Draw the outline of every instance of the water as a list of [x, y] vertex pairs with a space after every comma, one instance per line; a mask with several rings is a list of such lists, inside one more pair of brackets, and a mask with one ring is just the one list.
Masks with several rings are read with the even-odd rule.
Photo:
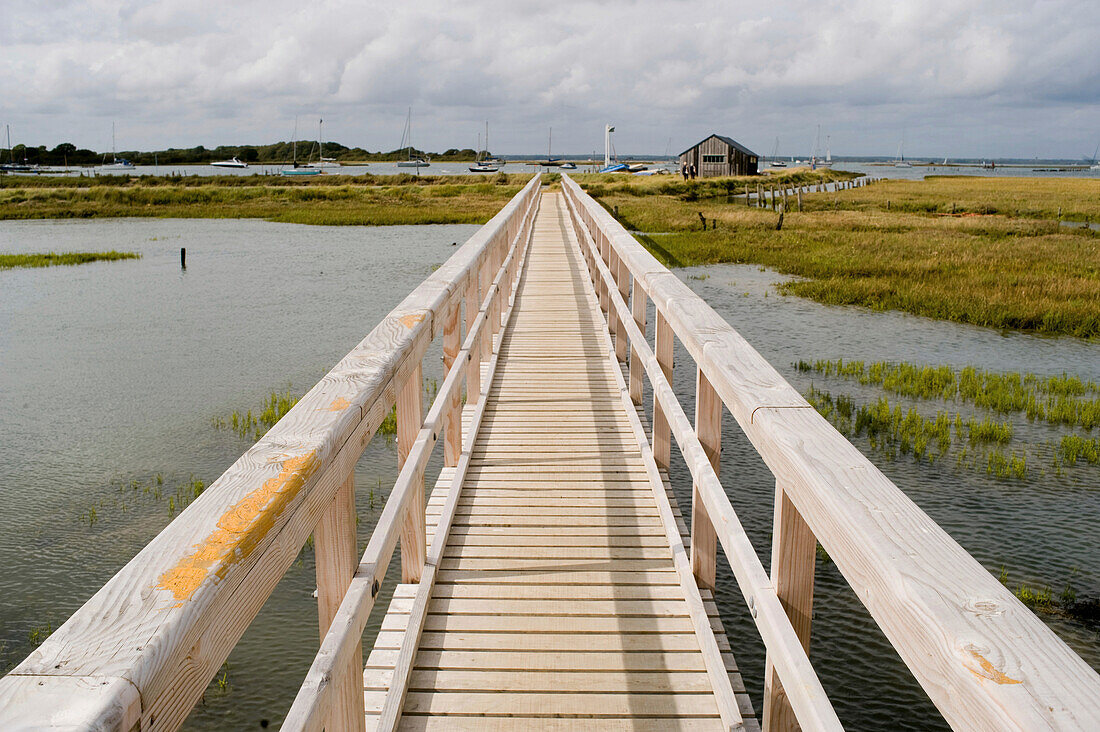
[[[836, 161], [833, 167], [838, 170], [857, 172], [874, 178], [907, 179], [919, 180], [928, 175], [962, 175], [988, 177], [1045, 177], [1100, 178], [1100, 171], [1087, 168], [1078, 170], [1058, 170], [1063, 166], [1038, 163], [1032, 166], [1014, 164], [1004, 165], [991, 169], [968, 165], [918, 165], [907, 168], [897, 168], [889, 163], [866, 161]], [[252, 176], [278, 175], [287, 165], [253, 164], [247, 169], [224, 168], [207, 165], [140, 165], [128, 170], [94, 168], [70, 169], [69, 175], [142, 175], [165, 176], [170, 175], [203, 176], [229, 175]], [[324, 175], [364, 175], [418, 174], [416, 168], [399, 168], [395, 162], [373, 162], [368, 165], [350, 165], [324, 169]], [[470, 162], [432, 162], [429, 167], [419, 169], [420, 175], [462, 175], [485, 176], [485, 173], [473, 173], [468, 170]], [[562, 172], [557, 168], [545, 168], [524, 163], [509, 162], [500, 168], [502, 173], [531, 174], [535, 172]], [[603, 161], [594, 166], [578, 160], [577, 169], [568, 173], [597, 173]], [[656, 162], [651, 168], [662, 168], [678, 176], [678, 164], [673, 162]], [[791, 168], [771, 169], [765, 166], [760, 171], [781, 173]], [[65, 168], [52, 168], [51, 174], [65, 173]]]
[[[27, 655], [31, 630], [61, 623], [168, 522], [167, 500], [128, 486], [162, 474], [164, 495], [193, 476], [210, 483], [242, 453], [249, 442], [211, 425], [211, 418], [257, 407], [273, 388], [303, 393], [403, 298], [477, 228], [472, 226], [364, 228], [308, 227], [253, 220], [127, 220], [0, 222], [0, 252], [116, 249], [142, 252], [143, 260], [0, 272], [0, 481], [0, 671]], [[678, 272], [800, 390], [810, 384], [869, 400], [877, 394], [870, 387], [798, 373], [791, 365], [800, 359], [843, 358], [907, 360], [1055, 374], [1064, 371], [1100, 381], [1100, 345], [1069, 339], [1041, 338], [852, 308], [833, 308], [774, 293], [781, 276], [749, 266], [720, 265]], [[1100, 594], [1100, 549], [1095, 540], [1097, 470], [1084, 468], [1039, 476], [1027, 484], [998, 482], [981, 471], [887, 459], [855, 440], [892, 480], [995, 574], [1003, 564], [1013, 580], [1052, 586], [1056, 594], [1070, 577], [1081, 594]], [[811, 656], [848, 729], [938, 729], [943, 722], [832, 565], [818, 565]], [[282, 719], [318, 646], [312, 552], [307, 549], [291, 568], [229, 659], [227, 692], [212, 686], [185, 726], [193, 730], [246, 729]], [[736, 510], [768, 566], [774, 479], [727, 414], [721, 474]], [[718, 601], [748, 688], [759, 711], [763, 671], [763, 648], [724, 562], [720, 561]], [[396, 450], [381, 437], [371, 443], [356, 470], [360, 549], [364, 546], [396, 474]], [[1100, 644], [1093, 629], [1047, 616], [1046, 620], [1094, 667], [1100, 667]], [[674, 385], [690, 415], [694, 384], [687, 354], [679, 351]], [[682, 466], [672, 474], [682, 508], [690, 508], [690, 480]], [[1018, 435], [1049, 440], [1044, 426], [1020, 423]], [[439, 377], [438, 353], [425, 358], [429, 376]], [[366, 635], [369, 642], [388, 599], [383, 597]], [[179, 247], [187, 247], [188, 270], [179, 270]]]

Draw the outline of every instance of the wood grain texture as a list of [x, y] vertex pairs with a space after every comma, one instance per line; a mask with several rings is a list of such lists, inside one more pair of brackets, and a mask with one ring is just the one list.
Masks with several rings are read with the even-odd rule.
[[[314, 531], [314, 549], [316, 564], [319, 632], [323, 640], [356, 570], [356, 518], [354, 476], [350, 474], [338, 491], [333, 501], [323, 514]], [[366, 729], [359, 707], [359, 670], [362, 665], [362, 651], [360, 643], [337, 678], [335, 698], [325, 722], [325, 728], [330, 732], [353, 732]]]
[[[563, 234], [566, 223], [560, 200], [544, 198], [531, 247], [529, 267], [520, 275], [515, 309], [501, 340], [499, 358], [504, 367], [488, 383], [485, 426], [475, 437], [460, 498], [452, 502], [437, 490], [428, 504], [429, 518], [438, 511], [440, 526], [450, 525], [447, 542], [437, 561], [430, 601], [421, 604], [425, 583], [395, 594], [365, 672], [368, 719], [388, 730], [402, 678], [408, 678], [401, 720], [403, 729], [416, 719], [463, 716], [474, 710], [547, 719], [572, 715], [582, 726], [613, 714], [638, 720], [719, 718], [713, 683], [701, 650], [695, 619], [701, 620], [734, 716], [738, 708], [705, 606], [698, 595], [684, 548], [659, 477], [655, 479], [666, 507], [663, 514], [654, 499], [655, 466], [648, 473], [626, 412], [629, 398], [577, 249]], [[602, 442], [588, 436], [563, 449], [556, 441], [587, 420], [594, 401], [617, 420], [603, 423], [617, 439]], [[550, 292], [573, 291], [594, 318], [561, 318]], [[596, 334], [582, 350], [572, 353], [564, 333]], [[674, 565], [667, 527], [676, 536], [682, 573]], [[524, 361], [521, 381], [508, 378], [516, 355]], [[573, 378], [558, 378], [562, 361], [578, 364]], [[690, 580], [696, 604], [686, 601], [683, 576]], [[566, 423], [544, 418], [551, 404]], [[538, 678], [557, 680], [553, 688], [539, 688]], [[603, 679], [603, 693], [590, 684], [593, 674]], [[420, 633], [411, 667], [408, 650]], [[553, 347], [547, 347], [546, 332], [555, 333]], [[486, 693], [470, 699], [472, 687]]]
[[[395, 382], [403, 381], [435, 335], [439, 317], [450, 307], [468, 271], [477, 264], [504, 225], [537, 196], [537, 177], [523, 191], [400, 304], [269, 431], [29, 657], [0, 682], [0, 728], [11, 728], [7, 720], [35, 718], [24, 693], [29, 678], [44, 699], [57, 690], [58, 703], [37, 706], [43, 728], [48, 718], [129, 719], [137, 688], [143, 729], [173, 729], [179, 725], [290, 564], [396, 398]], [[95, 687], [71, 683], [74, 678], [126, 679], [126, 684], [109, 683]], [[21, 703], [9, 702], [18, 693]]]
[[[771, 574], [776, 593], [804, 649], [808, 654], [810, 644], [814, 578], [817, 541], [781, 486], [777, 484], [775, 494]], [[778, 674], [770, 660], [766, 663], [762, 728], [768, 732], [792, 732], [799, 729], [798, 722], [785, 693]]]
[[[362, 634], [397, 541], [411, 497], [433, 447], [437, 441], [444, 410], [453, 391], [458, 389], [467, 368], [460, 366], [478, 342], [482, 330], [487, 331], [488, 307], [499, 276], [489, 288], [456, 359], [456, 365], [446, 377], [428, 413], [400, 472], [342, 603], [283, 724], [286, 730], [319, 730], [332, 701], [334, 678], [346, 662]], [[529, 221], [537, 206], [537, 197], [527, 201], [524, 217]], [[441, 479], [455, 479], [458, 467], [442, 469]], [[481, 417], [472, 409], [463, 415], [472, 426]], [[426, 532], [434, 532], [435, 526], [426, 522]]]
[[[669, 384], [662, 365], [632, 321], [628, 321], [628, 334], [639, 353], [652, 386], [655, 407], [659, 405], [698, 488], [698, 495], [702, 500], [767, 648], [774, 653], [777, 672], [790, 684], [792, 706], [808, 728], [838, 730], [841, 726], [800, 643], [750, 542], [719, 482], [708, 456]], [[610, 305], [625, 315], [628, 306], [617, 292], [613, 292]], [[610, 272], [597, 261], [601, 277], [610, 282]]]
[[[414, 479], [410, 501], [405, 513], [401, 535], [401, 556], [402, 582], [418, 582], [422, 574], [426, 550], [426, 538], [424, 522], [424, 477], [421, 471]], [[396, 406], [398, 465], [399, 469], [403, 467], [423, 424], [423, 382], [422, 367], [418, 364], [400, 389]]]
[[[982, 729], [1075, 729], [1100, 727], [1100, 677], [819, 415], [742, 337], [674, 275], [665, 269], [568, 177], [563, 175], [563, 191], [574, 200], [587, 226], [606, 235], [677, 335], [790, 497], [793, 504], [945, 718], [955, 727]], [[713, 521], [717, 506], [706, 505]]]
[[[715, 589], [717, 553], [717, 536], [703, 504], [698, 485], [693, 484], [691, 523], [691, 555], [692, 569], [699, 582], [710, 589]], [[721, 420], [723, 407], [719, 397], [701, 370], [697, 369], [695, 429], [700, 444], [710, 460], [715, 476], [719, 474], [721, 448]]]

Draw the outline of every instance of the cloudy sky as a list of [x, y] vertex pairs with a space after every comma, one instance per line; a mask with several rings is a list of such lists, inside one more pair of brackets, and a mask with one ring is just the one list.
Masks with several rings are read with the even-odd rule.
[[773, 0], [769, 2], [506, 0], [318, 0], [291, 2], [280, 0], [3, 0], [0, 15], [0, 123], [10, 123], [14, 141], [51, 147], [62, 141], [108, 150], [114, 121], [120, 150], [258, 143], [290, 138], [297, 115], [302, 139], [314, 136], [318, 117], [325, 118], [325, 137], [372, 150], [397, 148], [408, 106], [413, 107], [414, 143], [426, 149], [471, 146], [488, 119], [493, 151], [507, 154], [543, 152], [552, 126], [555, 154], [602, 152], [603, 123], [616, 124], [616, 149], [624, 154], [678, 152], [713, 131], [731, 135], [764, 155], [779, 141], [780, 154], [809, 153], [818, 128], [834, 154], [894, 154], [904, 137], [906, 156], [1090, 157], [1100, 140], [1100, 17], [1095, 0]]

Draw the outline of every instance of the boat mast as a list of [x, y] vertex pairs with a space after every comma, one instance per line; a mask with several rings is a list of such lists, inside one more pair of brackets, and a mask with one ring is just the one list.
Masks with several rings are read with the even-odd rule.
[[294, 131], [292, 143], [292, 159], [293, 167], [297, 168], [296, 155], [297, 134], [298, 128], [298, 118], [296, 115], [295, 120]]
[[606, 168], [611, 166], [611, 145], [610, 141], [611, 137], [611, 133], [615, 131], [615, 127], [609, 124], [605, 124], [605, 150], [604, 167]]
[[551, 151], [552, 145], [552, 127], [549, 128], [548, 147], [548, 156], [547, 160], [548, 162], [552, 161]]
[[323, 135], [322, 131], [323, 119], [319, 118], [319, 163], [323, 165], [324, 161], [323, 152]]

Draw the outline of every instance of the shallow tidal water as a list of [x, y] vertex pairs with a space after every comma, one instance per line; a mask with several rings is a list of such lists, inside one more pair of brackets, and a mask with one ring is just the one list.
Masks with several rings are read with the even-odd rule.
[[[62, 623], [169, 521], [167, 496], [193, 476], [210, 484], [251, 442], [212, 425], [213, 418], [258, 407], [271, 390], [303, 393], [478, 227], [310, 227], [251, 220], [133, 220], [0, 222], [0, 252], [124, 249], [143, 253], [142, 260], [0, 272], [0, 593], [0, 671], [6, 671], [32, 649], [31, 635]], [[855, 308], [834, 308], [775, 294], [782, 276], [751, 266], [724, 265], [683, 270], [678, 273], [801, 391], [813, 385], [867, 402], [883, 394], [870, 387], [795, 371], [799, 359], [902, 360], [1100, 378], [1100, 344], [1013, 334]], [[1012, 581], [1052, 586], [1056, 594], [1070, 580], [1081, 595], [1100, 595], [1098, 470], [1081, 467], [1058, 474], [1038, 463], [1029, 482], [1004, 481], [946, 459], [930, 466], [906, 456], [888, 460], [857, 437], [854, 442], [908, 495], [994, 574], [1004, 565]], [[811, 658], [848, 729], [940, 730], [945, 724], [832, 564], [818, 562]], [[184, 727], [191, 730], [258, 729], [264, 720], [277, 727], [307, 670], [318, 643], [312, 550], [304, 549], [223, 669]], [[721, 478], [766, 567], [769, 561], [774, 480], [728, 414], [724, 426]], [[720, 560], [718, 601], [744, 678], [759, 713], [764, 661], [761, 644], [725, 562]], [[396, 474], [396, 452], [379, 436], [368, 447], [356, 470], [360, 547], [364, 546]], [[1100, 668], [1100, 642], [1095, 631], [1065, 618], [1043, 617], [1093, 668]], [[694, 374], [682, 349], [673, 381], [689, 415], [693, 409]], [[1042, 443], [1057, 433], [1016, 417], [1018, 441]], [[683, 510], [690, 509], [690, 478], [682, 467], [672, 477]], [[386, 587], [365, 640], [373, 637], [392, 586]], [[439, 377], [438, 352], [425, 359], [426, 375]], [[930, 416], [943, 404], [905, 401]], [[187, 269], [179, 267], [179, 247], [187, 247]], [[163, 486], [146, 492], [160, 473]]]

